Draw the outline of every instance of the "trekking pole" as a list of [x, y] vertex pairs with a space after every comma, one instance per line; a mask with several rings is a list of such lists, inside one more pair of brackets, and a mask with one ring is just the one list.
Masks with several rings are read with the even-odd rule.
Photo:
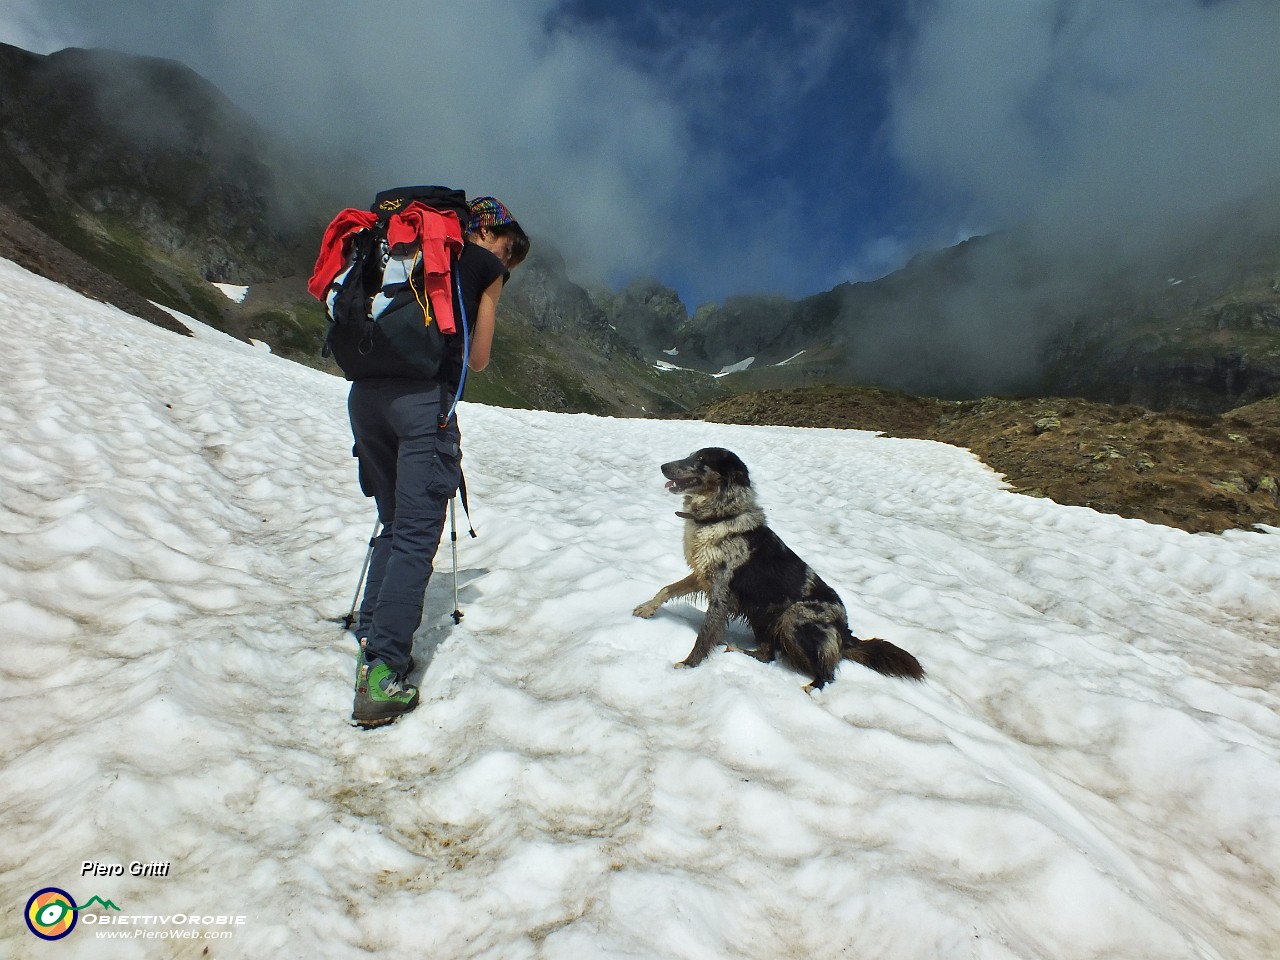
[[454, 598], [455, 604], [452, 616], [455, 624], [459, 624], [463, 616], [459, 608], [458, 595], [457, 539], [456, 512], [456, 496], [451, 498], [450, 506], [451, 545], [452, 555]]
[[356, 610], [360, 596], [370, 564], [374, 547], [374, 542], [378, 535], [382, 523], [379, 516], [375, 523], [356, 589], [349, 614], [343, 620], [346, 629], [350, 630], [355, 622], [356, 616]]

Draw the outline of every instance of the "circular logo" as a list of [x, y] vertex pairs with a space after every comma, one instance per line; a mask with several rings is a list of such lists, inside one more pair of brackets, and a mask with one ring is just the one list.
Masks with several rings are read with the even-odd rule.
[[45, 940], [58, 940], [68, 935], [75, 927], [78, 917], [76, 903], [70, 894], [60, 889], [51, 887], [38, 890], [28, 901], [25, 912], [26, 923], [31, 933]]

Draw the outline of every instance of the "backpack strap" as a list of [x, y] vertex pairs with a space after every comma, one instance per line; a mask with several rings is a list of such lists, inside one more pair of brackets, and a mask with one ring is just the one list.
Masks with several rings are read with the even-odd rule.
[[454, 390], [451, 403], [449, 399], [450, 390], [445, 380], [440, 378], [440, 400], [438, 420], [438, 428], [443, 429], [455, 413], [464, 390], [468, 371], [469, 351], [469, 326], [462, 294], [461, 282], [457, 271], [457, 258], [454, 258], [453, 265], [454, 291], [456, 295], [457, 314], [462, 340], [462, 360], [458, 383]]

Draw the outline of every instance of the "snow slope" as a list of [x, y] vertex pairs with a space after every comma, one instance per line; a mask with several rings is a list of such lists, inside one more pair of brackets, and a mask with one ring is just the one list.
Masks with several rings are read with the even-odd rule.
[[[348, 610], [374, 516], [356, 485], [341, 381], [261, 352], [165, 332], [0, 261], [0, 561], [1, 885], [9, 919], [0, 926], [0, 953], [8, 957], [943, 958], [1240, 958], [1280, 956], [1280, 531], [1197, 536], [1016, 495], [965, 450], [853, 432], [605, 419], [462, 405], [465, 460], [478, 539], [458, 543], [461, 624], [456, 626], [447, 540], [416, 646], [424, 704], [394, 726], [366, 733], [349, 727], [354, 644], [334, 621]], [[696, 606], [675, 604], [648, 622], [629, 613], [661, 584], [683, 576], [679, 523], [656, 466], [704, 444], [728, 445], [747, 461], [773, 525], [847, 600], [855, 633], [884, 636], [917, 654], [930, 676], [922, 685], [883, 678], [850, 664], [818, 695], [786, 668], [721, 651], [695, 671], [677, 671], [700, 622]], [[46, 944], [26, 929], [22, 906], [43, 887], [61, 888], [86, 907], [66, 939]], [[168, 864], [163, 876], [130, 876], [131, 864]]]

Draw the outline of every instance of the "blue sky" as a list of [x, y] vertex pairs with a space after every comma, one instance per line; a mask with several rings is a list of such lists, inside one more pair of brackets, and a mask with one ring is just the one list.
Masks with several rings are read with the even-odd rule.
[[794, 2], [544, 0], [443, 2], [371, 0], [357, 8], [334, 0], [196, 0], [160, 6], [153, 0], [91, 0], [12, 0], [0, 15], [0, 39], [43, 53], [65, 46], [102, 46], [182, 60], [263, 122], [338, 168], [346, 163], [373, 189], [401, 182], [444, 182], [505, 199], [533, 234], [557, 245], [578, 280], [615, 286], [647, 273], [677, 288], [689, 309], [737, 293], [773, 292], [799, 296], [882, 275], [915, 254], [985, 231], [1034, 219], [1060, 237], [1158, 226], [1181, 210], [1236, 199], [1280, 177], [1280, 5], [1273, 0], [805, 0]]
[[[636, 68], [682, 80], [674, 95], [689, 106], [691, 142], [706, 144], [721, 167], [699, 190], [710, 201], [692, 213], [691, 231], [724, 235], [723, 256], [759, 249], [748, 257], [761, 265], [739, 273], [726, 264], [725, 271], [747, 277], [773, 274], [771, 281], [788, 293], [813, 292], [844, 280], [881, 275], [936, 229], [923, 206], [925, 197], [891, 155], [885, 127], [888, 115], [889, 70], [908, 37], [907, 5], [886, 0], [857, 3], [694, 3], [621, 5], [603, 0], [581, 0], [565, 5], [560, 16], [609, 32]], [[697, 256], [688, 265], [687, 284], [699, 285]], [[954, 231], [949, 228], [925, 242], [951, 242]], [[786, 270], [768, 271], [768, 257], [781, 257]], [[788, 252], [777, 252], [772, 236], [783, 237]], [[757, 232], [752, 223], [769, 224]]]

